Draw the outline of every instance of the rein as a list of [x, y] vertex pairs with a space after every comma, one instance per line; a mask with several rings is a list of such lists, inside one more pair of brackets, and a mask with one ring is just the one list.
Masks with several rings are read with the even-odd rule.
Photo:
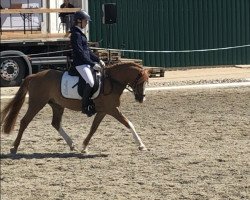
[[[104, 79], [105, 80], [106, 79], [110, 80], [111, 87], [110, 92], [109, 92], [105, 94], [104, 91], [104, 86], [103, 87], [103, 92], [104, 96], [111, 94], [113, 90], [113, 82], [114, 82], [120, 85], [124, 86], [124, 84], [123, 84], [118, 81], [114, 79], [109, 76], [106, 75]], [[134, 91], [128, 88], [127, 88], [128, 84], [127, 86], [126, 84], [125, 89], [128, 89], [131, 93], [132, 92]], [[104, 84], [104, 82], [103, 80], [103, 86]]]
[[132, 88], [131, 90], [131, 87], [127, 85], [126, 84], [126, 88], [124, 89], [126, 89], [130, 92], [133, 93], [134, 92]]
[[[113, 82], [115, 82], [121, 85], [125, 85], [119, 82], [120, 81], [115, 80], [110, 77], [108, 77], [106, 78], [112, 81], [110, 81], [111, 85], [111, 91], [107, 94], [104, 94], [104, 91], [103, 94], [106, 95], [107, 95], [111, 93], [112, 93], [113, 87]], [[125, 88], [127, 90], [132, 93], [134, 92], [133, 89], [134, 88], [130, 88], [132, 87], [127, 84]]]
[[[134, 91], [132, 87], [128, 84], [125, 85], [116, 80], [112, 78], [108, 75], [107, 76], [104, 72], [103, 84], [103, 92], [104, 96], [111, 94], [113, 90], [113, 82], [114, 82], [120, 85], [125, 86], [125, 90], [126, 88], [129, 92], [133, 93]], [[111, 88], [110, 92], [109, 92], [105, 94], [104, 91], [104, 83], [105, 81], [104, 80], [106, 79], [110, 80]]]

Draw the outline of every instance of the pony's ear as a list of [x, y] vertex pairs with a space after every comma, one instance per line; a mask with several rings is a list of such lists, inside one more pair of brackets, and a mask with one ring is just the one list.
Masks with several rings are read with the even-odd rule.
[[153, 69], [145, 69], [145, 71], [148, 75], [150, 77], [153, 72]]

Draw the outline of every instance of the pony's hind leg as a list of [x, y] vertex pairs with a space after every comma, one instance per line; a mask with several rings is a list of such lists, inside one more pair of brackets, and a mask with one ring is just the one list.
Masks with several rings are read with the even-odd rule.
[[138, 144], [139, 148], [139, 150], [147, 150], [141, 139], [137, 133], [132, 123], [120, 112], [118, 108], [117, 108], [111, 113], [109, 114], [114, 117], [116, 119], [121, 123], [131, 130], [132, 133], [136, 143]]
[[51, 102], [49, 102], [49, 104], [52, 108], [53, 114], [52, 125], [58, 132], [63, 138], [66, 142], [72, 151], [76, 149], [72, 140], [63, 129], [61, 126], [62, 117], [64, 110], [64, 108], [63, 107], [55, 103]]
[[16, 138], [14, 142], [12, 147], [11, 147], [10, 151], [12, 154], [16, 154], [18, 147], [20, 144], [20, 143], [23, 133], [29, 124], [35, 116], [46, 104], [45, 102], [38, 101], [34, 101], [30, 100], [29, 102], [29, 106], [27, 111], [23, 118], [22, 118], [20, 122], [20, 126], [17, 137]]

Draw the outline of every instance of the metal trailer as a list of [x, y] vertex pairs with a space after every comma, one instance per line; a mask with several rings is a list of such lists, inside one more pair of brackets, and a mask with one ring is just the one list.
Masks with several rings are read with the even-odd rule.
[[[55, 9], [59, 9], [61, 4], [63, 3], [63, 0], [54, 1], [44, 0], [33, 0], [31, 5], [30, 0], [21, 0], [17, 1], [7, 0], [0, 3], [4, 9], [1, 12], [1, 36], [0, 59], [0, 87], [15, 86], [19, 86], [21, 83], [23, 78], [30, 74], [36, 73], [42, 70], [51, 68], [59, 70], [64, 70], [68, 68], [69, 59], [68, 58], [70, 46], [69, 37], [66, 37], [68, 33], [63, 33], [60, 29], [60, 21], [58, 16], [58, 12], [53, 11], [53, 13], [49, 13], [51, 12], [36, 14], [40, 16], [38, 27], [30, 26], [26, 19], [20, 13], [14, 12], [17, 14], [10, 13], [18, 6], [22, 5], [21, 9], [25, 6], [28, 8], [35, 8], [30, 6], [37, 5], [37, 8]], [[88, 0], [78, 0], [70, 2], [74, 4], [75, 8], [83, 9], [88, 11]], [[23, 28], [25, 21], [28, 26], [26, 30]], [[32, 27], [34, 31], [39, 32], [39, 34], [32, 32]], [[88, 35], [88, 26], [85, 33]]]
[[0, 87], [17, 86], [21, 83], [23, 78], [30, 74], [36, 73], [42, 70], [51, 68], [61, 70], [65, 70], [69, 67], [68, 64], [68, 56], [70, 52], [68, 50], [70, 47], [70, 43], [68, 38], [66, 39], [40, 40], [17, 40], [1, 41], [0, 64], [1, 73], [0, 80]]

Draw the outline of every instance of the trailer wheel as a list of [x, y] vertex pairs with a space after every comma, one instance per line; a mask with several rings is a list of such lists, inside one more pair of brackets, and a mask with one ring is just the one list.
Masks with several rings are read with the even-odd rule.
[[21, 58], [2, 58], [0, 64], [0, 86], [5, 87], [14, 86], [18, 86], [21, 84], [22, 80], [25, 76], [25, 70], [26, 66], [24, 62]]

